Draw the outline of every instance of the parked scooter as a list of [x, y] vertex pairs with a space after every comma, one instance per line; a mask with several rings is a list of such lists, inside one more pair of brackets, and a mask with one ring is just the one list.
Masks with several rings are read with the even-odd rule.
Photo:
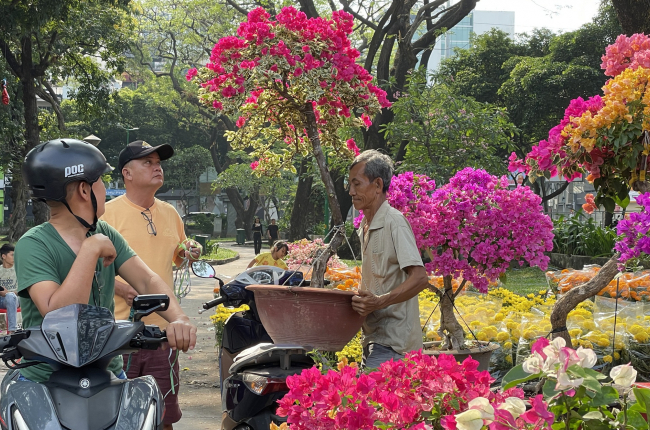
[[[271, 423], [280, 424], [287, 419], [276, 415], [277, 403], [288, 391], [286, 378], [313, 366], [315, 362], [307, 355], [308, 349], [299, 345], [274, 345], [259, 319], [253, 293], [245, 289], [247, 285], [257, 284], [291, 285], [289, 286], [309, 285], [309, 281], [302, 281], [302, 272], [287, 272], [274, 266], [257, 266], [247, 270], [225, 284], [220, 280], [220, 296], [211, 301], [203, 304], [204, 311], [221, 304], [227, 307], [239, 307], [245, 304], [249, 306], [250, 310], [232, 314], [226, 322], [221, 340], [220, 361], [220, 376], [222, 400], [222, 430], [251, 430], [268, 429]], [[207, 268], [195, 272], [198, 277], [215, 277], [214, 272], [209, 273]]]
[[[140, 295], [133, 300], [134, 322], [116, 321], [107, 308], [79, 304], [69, 305], [46, 314], [41, 325], [0, 338], [0, 357], [10, 369], [1, 383], [0, 426], [4, 430], [159, 430], [163, 429], [164, 399], [153, 377], [145, 376], [130, 380], [117, 379], [107, 368], [113, 357], [143, 349], [156, 349], [167, 340], [164, 332], [157, 327], [143, 324], [141, 318], [159, 310], [166, 310], [169, 304], [168, 295]], [[41, 363], [48, 363], [54, 370], [48, 382], [38, 383], [19, 379], [19, 369]]]

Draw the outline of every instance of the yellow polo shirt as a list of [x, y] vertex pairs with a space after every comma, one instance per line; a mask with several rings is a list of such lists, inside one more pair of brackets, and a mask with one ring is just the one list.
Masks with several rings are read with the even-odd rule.
[[[141, 213], [146, 209], [135, 204], [128, 199], [126, 195], [122, 195], [106, 203], [105, 213], [101, 218], [118, 231], [126, 240], [135, 253], [157, 274], [158, 274], [169, 287], [168, 296], [174, 297], [172, 264], [181, 265], [182, 259], [177, 255], [180, 249], [179, 244], [186, 240], [183, 222], [174, 207], [156, 198], [149, 210], [157, 235], [149, 234], [147, 221]], [[128, 319], [130, 312], [130, 308], [124, 299], [115, 294], [115, 319]], [[156, 313], [142, 319], [148, 324], [158, 325], [162, 329], [166, 328], [168, 322]], [[120, 282], [125, 282], [122, 278], [116, 277]]]

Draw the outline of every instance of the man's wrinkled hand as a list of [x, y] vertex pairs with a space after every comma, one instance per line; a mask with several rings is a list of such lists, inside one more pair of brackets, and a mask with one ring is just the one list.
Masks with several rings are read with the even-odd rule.
[[353, 309], [361, 315], [366, 316], [376, 310], [384, 308], [383, 300], [379, 297], [366, 290], [360, 290], [358, 294], [352, 297], [352, 305]]
[[168, 325], [166, 330], [166, 334], [168, 341], [170, 347], [174, 350], [178, 349], [184, 352], [194, 349], [196, 342], [196, 336], [197, 328], [186, 319], [181, 319], [173, 322]]

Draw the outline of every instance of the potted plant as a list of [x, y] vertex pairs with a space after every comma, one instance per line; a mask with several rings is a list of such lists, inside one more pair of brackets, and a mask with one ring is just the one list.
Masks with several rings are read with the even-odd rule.
[[[611, 77], [603, 87], [603, 96], [597, 95], [585, 100], [580, 97], [571, 101], [560, 124], [550, 130], [548, 139], [540, 141], [522, 161], [513, 153], [510, 158], [510, 171], [526, 172], [532, 182], [537, 177], [562, 176], [570, 182], [586, 173], [586, 180], [592, 183], [596, 191], [596, 197], [584, 207], [589, 210], [602, 206], [612, 214], [617, 204], [625, 209], [629, 201], [629, 190], [633, 189], [643, 192], [650, 191], [648, 172], [648, 157], [650, 146], [650, 37], [642, 34], [635, 34], [631, 36], [620, 35], [614, 44], [607, 46], [602, 65], [606, 75]], [[568, 332], [559, 330], [566, 327], [566, 316], [577, 304], [601, 291], [618, 273], [618, 254], [615, 254], [595, 277], [581, 288], [572, 290], [556, 304], [551, 320], [556, 336], [562, 336], [569, 342]]]
[[[283, 168], [295, 172], [294, 161], [303, 156], [313, 156], [326, 189], [333, 226], [343, 226], [343, 218], [328, 164], [351, 159], [360, 152], [353, 139], [343, 140], [339, 132], [346, 127], [369, 127], [372, 123], [370, 118], [391, 105], [384, 91], [372, 84], [373, 76], [355, 61], [360, 55], [349, 39], [354, 24], [352, 15], [343, 11], [333, 11], [331, 19], [307, 18], [306, 14], [292, 7], [286, 7], [273, 18], [260, 6], [249, 13], [247, 21], [240, 24], [236, 36], [228, 36], [220, 39], [213, 48], [209, 63], [199, 70], [193, 68], [188, 71], [187, 79], [199, 82], [199, 98], [220, 113], [219, 119], [227, 130], [225, 134], [234, 149], [252, 149], [250, 155], [257, 159], [250, 165], [256, 175], [278, 175]], [[328, 247], [315, 261], [312, 285], [322, 288], [327, 261], [335, 252], [344, 239], [345, 229], [341, 227], [335, 230]], [[227, 115], [239, 116], [234, 125]]]
[[[482, 170], [465, 168], [452, 177], [448, 184], [436, 189], [435, 182], [426, 176], [407, 172], [394, 177], [388, 193], [389, 204], [402, 212], [412, 227], [418, 248], [429, 257], [424, 266], [430, 275], [443, 276], [443, 288], [429, 287], [439, 296], [441, 312], [439, 334], [443, 340], [439, 350], [443, 352], [453, 350], [461, 352], [468, 349], [463, 328], [456, 319], [454, 301], [469, 282], [480, 292], [487, 292], [490, 283], [499, 279], [513, 261], [546, 269], [549, 259], [544, 253], [553, 250], [552, 220], [542, 212], [540, 197], [527, 187], [518, 186], [510, 189], [506, 177], [498, 178]], [[451, 284], [455, 278], [461, 281], [455, 290]], [[360, 222], [362, 215], [354, 221]]]

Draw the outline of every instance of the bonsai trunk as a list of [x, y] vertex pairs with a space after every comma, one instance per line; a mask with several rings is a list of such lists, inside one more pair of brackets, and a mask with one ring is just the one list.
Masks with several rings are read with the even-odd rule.
[[333, 225], [336, 227], [328, 245], [320, 255], [314, 259], [314, 266], [311, 281], [311, 286], [317, 288], [322, 288], [324, 285], [324, 277], [328, 261], [342, 243], [345, 237], [345, 229], [339, 203], [336, 194], [336, 190], [325, 159], [320, 142], [315, 115], [311, 103], [305, 104], [304, 112], [306, 119], [308, 135], [314, 151], [314, 155], [328, 196]]
[[551, 314], [550, 321], [551, 321], [553, 338], [561, 337], [564, 338], [568, 346], [572, 345], [566, 324], [567, 317], [568, 313], [584, 300], [594, 296], [611, 282], [619, 271], [617, 266], [619, 254], [617, 253], [604, 265], [594, 278], [578, 287], [574, 288], [569, 291], [559, 300], [556, 303]]
[[442, 292], [436, 288], [435, 291], [440, 298], [440, 309], [441, 313], [440, 322], [440, 326], [438, 332], [443, 341], [440, 349], [449, 350], [453, 349], [458, 350], [465, 349], [465, 337], [463, 329], [456, 318], [454, 311], [454, 302], [457, 295], [463, 288], [466, 282], [463, 282], [455, 294], [452, 285], [452, 276], [448, 275], [443, 277], [444, 286]]

